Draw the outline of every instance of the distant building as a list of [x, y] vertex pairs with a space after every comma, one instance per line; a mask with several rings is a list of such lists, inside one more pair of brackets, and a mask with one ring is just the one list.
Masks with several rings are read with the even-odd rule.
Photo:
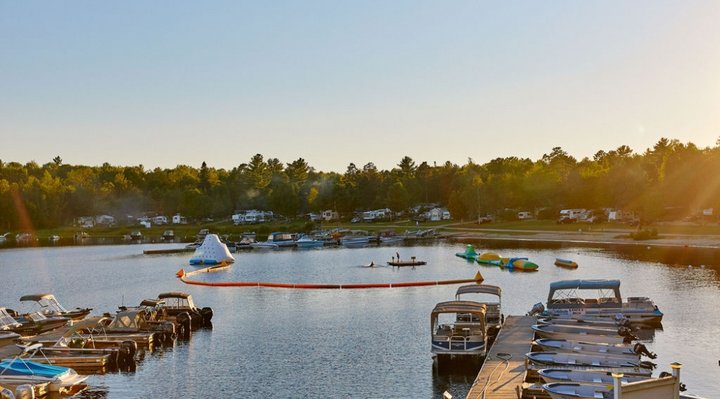
[[339, 219], [339, 215], [338, 212], [331, 210], [326, 210], [322, 212], [322, 219], [325, 221], [334, 221]]
[[445, 208], [436, 207], [426, 212], [425, 216], [426, 220], [432, 221], [451, 220], [451, 215], [449, 211]]
[[187, 224], [187, 218], [178, 213], [179, 214], [175, 214], [172, 218], [172, 223], [175, 224]]

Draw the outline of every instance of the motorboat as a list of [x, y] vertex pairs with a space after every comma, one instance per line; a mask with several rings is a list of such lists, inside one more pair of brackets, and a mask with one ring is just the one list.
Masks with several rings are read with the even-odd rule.
[[62, 306], [53, 294], [47, 293], [35, 294], [22, 296], [20, 299], [21, 302], [28, 301], [36, 302], [40, 308], [40, 312], [46, 316], [56, 316], [67, 317], [73, 320], [80, 320], [86, 317], [91, 312], [92, 308], [76, 308], [72, 310], [68, 310]]
[[213, 310], [209, 307], [200, 308], [195, 305], [191, 294], [183, 292], [166, 292], [158, 295], [158, 299], [164, 301], [164, 305], [161, 309], [162, 313], [169, 316], [176, 317], [182, 313], [187, 312], [191, 318], [192, 329], [204, 326], [208, 327], [212, 325], [211, 322], [213, 315]]
[[12, 310], [2, 307], [0, 310], [0, 324], [6, 329], [17, 333], [23, 336], [37, 335], [47, 331], [50, 331], [63, 326], [71, 319], [67, 317], [55, 316], [48, 317], [39, 312], [34, 312], [21, 315]]
[[636, 338], [628, 328], [622, 327], [616, 329], [595, 327], [585, 327], [558, 325], [546, 325], [534, 325], [531, 327], [537, 337], [541, 338], [562, 339], [595, 343], [603, 343], [614, 344], [629, 343]]
[[504, 323], [504, 316], [502, 313], [501, 303], [502, 291], [500, 287], [486, 284], [471, 284], [458, 287], [455, 297], [456, 301], [468, 300], [472, 298], [473, 302], [481, 303], [486, 306], [486, 312], [485, 316], [489, 340], [493, 340]]
[[356, 247], [362, 247], [367, 246], [370, 242], [370, 237], [367, 231], [359, 230], [352, 230], [349, 234], [345, 235], [340, 238], [340, 242], [343, 246], [355, 248]]
[[[592, 369], [581, 370], [575, 369], [550, 368], [546, 369], [541, 369], [537, 371], [538, 375], [547, 383], [563, 382], [564, 383], [579, 383], [584, 385], [605, 386], [612, 386], [614, 383], [614, 379], [612, 376], [612, 371], [602, 370], [593, 371]], [[644, 374], [640, 375], [635, 375], [628, 373], [623, 373], [623, 377], [620, 378], [621, 383], [629, 383], [648, 379], [652, 376]]]
[[142, 240], [143, 235], [142, 234], [140, 231], [133, 231], [129, 234], [131, 239], [131, 240], [135, 240], [137, 241]]
[[[11, 385], [15, 386], [25, 384], [48, 383], [48, 390], [51, 392], [57, 392], [64, 396], [72, 396], [83, 390], [87, 387], [84, 383], [88, 376], [80, 375], [73, 369], [66, 367], [49, 365], [27, 360], [19, 356], [12, 359], [7, 359], [0, 362], [0, 385]], [[32, 346], [29, 349], [36, 347]]]
[[404, 237], [399, 235], [397, 235], [393, 232], [387, 232], [382, 235], [380, 235], [379, 240], [380, 244], [383, 245], [393, 245], [401, 243], [404, 241]]
[[475, 247], [471, 244], [467, 244], [464, 252], [461, 252], [454, 254], [458, 257], [465, 258], [463, 259], [474, 261], [477, 257], [478, 255], [474, 248]]
[[165, 230], [162, 235], [163, 240], [172, 240], [176, 237], [175, 236], [174, 230], [170, 229], [169, 230]]
[[10, 344], [14, 342], [21, 337], [20, 335], [14, 332], [10, 331], [0, 331], [0, 347]]
[[568, 268], [577, 268], [578, 264], [574, 261], [568, 259], [556, 258], [555, 262], [554, 263], [556, 266]]
[[642, 343], [628, 344], [618, 344], [592, 343], [562, 339], [548, 339], [542, 338], [534, 341], [534, 344], [546, 351], [563, 352], [620, 356], [624, 355], [640, 359], [641, 354], [647, 356], [651, 359], [655, 359], [656, 355], [648, 350], [646, 346]]
[[17, 234], [16, 233], [15, 239], [17, 244], [20, 245], [28, 245], [35, 244], [38, 240], [38, 239], [35, 234], [27, 232], [22, 232]]
[[585, 367], [608, 368], [632, 368], [653, 370], [656, 366], [654, 363], [648, 361], [603, 355], [554, 352], [531, 352], [525, 355], [528, 360], [537, 365]]
[[303, 235], [297, 240], [295, 242], [298, 248], [306, 249], [313, 248], [319, 248], [324, 246], [324, 241], [316, 239], [312, 237], [307, 235]]
[[267, 241], [263, 242], [256, 242], [249, 245], [253, 248], [260, 249], [267, 248], [271, 249], [287, 247], [292, 247], [296, 246], [295, 238], [295, 234], [286, 232], [273, 232], [268, 235]]
[[554, 282], [550, 284], [546, 310], [540, 315], [544, 316], [573, 318], [590, 316], [591, 317], [614, 317], [620, 313], [633, 324], [660, 325], [663, 315], [653, 301], [646, 297], [628, 297], [624, 303], [620, 293], [620, 280], [598, 280], [567, 280]]
[[117, 351], [113, 352], [109, 350], [78, 349], [65, 347], [60, 350], [55, 350], [51, 347], [46, 348], [40, 343], [25, 346], [19, 345], [23, 351], [20, 357], [34, 362], [66, 367], [70, 367], [76, 370], [80, 370], [86, 373], [103, 373], [109, 369], [117, 366]]
[[454, 360], [479, 361], [485, 357], [487, 350], [487, 328], [486, 321], [487, 305], [471, 301], [448, 301], [438, 303], [431, 313], [431, 350], [439, 364]]
[[125, 308], [116, 313], [114, 317], [103, 317], [98, 319], [94, 327], [90, 327], [80, 330], [79, 332], [83, 338], [91, 338], [96, 341], [126, 341], [130, 340], [136, 342], [138, 346], [148, 347], [152, 347], [154, 344], [172, 340], [175, 335], [174, 323], [167, 321], [158, 321], [156, 317], [156, 311], [147, 307], [140, 307], [136, 308]]

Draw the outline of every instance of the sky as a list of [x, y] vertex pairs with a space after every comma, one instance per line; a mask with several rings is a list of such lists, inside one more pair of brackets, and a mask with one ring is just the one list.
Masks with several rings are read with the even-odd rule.
[[230, 169], [259, 154], [288, 163], [303, 157], [315, 170], [344, 172], [351, 161], [359, 167], [371, 161], [380, 169], [393, 169], [405, 155], [419, 162], [483, 163], [495, 158], [515, 156], [537, 160], [557, 146], [579, 159], [627, 145], [640, 154], [664, 137], [713, 148], [720, 134], [720, 3], [716, 1], [381, 1], [66, 1], [0, 0], [0, 160], [45, 164], [60, 155], [64, 163], [92, 165], [108, 164], [171, 168], [179, 164]]

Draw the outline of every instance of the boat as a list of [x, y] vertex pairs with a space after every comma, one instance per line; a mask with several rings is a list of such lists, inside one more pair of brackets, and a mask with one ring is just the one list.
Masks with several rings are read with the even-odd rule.
[[349, 234], [345, 235], [340, 238], [340, 242], [343, 246], [352, 248], [361, 247], [367, 246], [370, 242], [370, 237], [367, 231], [359, 230], [353, 230], [349, 232]]
[[136, 342], [138, 346], [151, 347], [155, 344], [171, 340], [174, 336], [174, 327], [173, 323], [156, 320], [156, 316], [151, 309], [145, 308], [127, 308], [116, 313], [114, 317], [103, 317], [96, 319], [90, 319], [96, 321], [95, 326], [89, 326], [78, 331], [82, 338], [91, 338], [95, 341], [132, 341]]
[[19, 356], [14, 357], [16, 358], [0, 361], [0, 386], [11, 385], [15, 386], [25, 384], [48, 383], [48, 390], [51, 392], [57, 392], [64, 396], [73, 396], [83, 390], [87, 387], [84, 383], [88, 376], [80, 375], [71, 368], [44, 364], [24, 359]]
[[655, 326], [660, 325], [663, 315], [653, 301], [646, 297], [628, 297], [624, 303], [620, 293], [620, 280], [599, 280], [564, 280], [551, 283], [547, 301], [547, 309], [540, 315], [545, 316], [567, 318], [588, 317], [603, 317], [614, 318], [617, 314], [621, 314], [633, 324], [641, 324]]
[[411, 267], [423, 265], [426, 265], [427, 263], [428, 262], [424, 261], [415, 260], [415, 257], [412, 257], [411, 260], [407, 261], [397, 261], [399, 260], [388, 261], [387, 264], [391, 266], [400, 267]]
[[531, 352], [526, 355], [528, 360], [537, 365], [565, 366], [582, 367], [615, 368], [633, 368], [653, 370], [656, 366], [654, 363], [648, 361], [603, 355], [555, 352]]
[[[602, 370], [595, 371], [591, 369], [582, 370], [574, 369], [550, 368], [546, 369], [541, 369], [537, 371], [538, 375], [547, 383], [563, 382], [564, 383], [579, 383], [584, 385], [603, 386], [612, 386], [614, 383], [614, 379], [612, 376], [612, 371]], [[652, 377], [646, 374], [636, 375], [627, 373], [623, 373], [623, 377], [620, 378], [621, 383], [627, 383], [645, 380]]]
[[475, 247], [471, 244], [467, 244], [464, 252], [460, 252], [455, 254], [457, 256], [463, 258], [467, 260], [474, 261], [477, 257], [478, 255], [474, 248]]
[[584, 319], [564, 318], [544, 317], [537, 320], [538, 324], [546, 324], [563, 325], [576, 326], [599, 327], [609, 328], [628, 327], [632, 326], [629, 320], [619, 315], [615, 318], [602, 318]]
[[58, 316], [53, 316], [47, 317], [39, 312], [34, 312], [20, 315], [16, 312], [0, 306], [0, 328], [12, 331], [24, 336], [37, 335], [47, 331], [50, 331], [63, 326], [70, 320], [70, 318]]
[[225, 243], [221, 242], [220, 238], [215, 234], [207, 234], [204, 239], [202, 245], [196, 249], [189, 261], [190, 265], [208, 265], [231, 264], [235, 260]]
[[486, 319], [487, 305], [471, 301], [449, 301], [438, 303], [431, 313], [431, 350], [440, 365], [450, 361], [456, 360], [465, 361], [479, 361], [484, 358], [487, 352], [487, 332]]
[[174, 230], [168, 229], [170, 230], [165, 230], [162, 235], [163, 240], [172, 240], [176, 237], [175, 236]]
[[48, 237], [48, 241], [52, 243], [56, 243], [60, 241], [60, 236], [58, 235], [51, 235]]
[[14, 332], [10, 331], [0, 331], [0, 347], [14, 343], [17, 339], [21, 337], [20, 335]]
[[601, 386], [580, 384], [576, 383], [549, 383], [543, 385], [543, 389], [549, 394], [552, 399], [610, 399], [614, 398], [613, 387], [612, 385]]
[[566, 259], [558, 258], [557, 257], [554, 263], [557, 266], [568, 268], [577, 268], [578, 264], [574, 261]]
[[575, 341], [563, 339], [553, 339], [541, 338], [534, 341], [534, 344], [546, 351], [557, 352], [567, 352], [589, 354], [611, 355], [618, 356], [628, 356], [635, 357], [639, 359], [641, 355], [647, 356], [651, 359], [655, 359], [656, 355], [648, 350], [646, 346], [642, 343], [628, 344], [620, 344], [592, 343], [580, 341]]
[[142, 240], [143, 235], [142, 234], [140, 231], [133, 231], [129, 234], [132, 241], [133, 240]]
[[629, 343], [636, 338], [627, 327], [622, 327], [615, 329], [592, 327], [584, 327], [553, 325], [534, 325], [531, 327], [534, 331], [536, 336], [543, 338], [572, 340], [593, 343], [605, 343], [612, 344]]
[[324, 241], [315, 239], [312, 237], [307, 235], [303, 235], [297, 240], [295, 242], [298, 248], [308, 249], [309, 248], [319, 248], [324, 246]]
[[263, 242], [257, 242], [250, 244], [251, 247], [256, 249], [271, 248], [293, 247], [296, 246], [295, 235], [291, 233], [285, 232], [273, 232], [268, 235], [267, 241]]
[[213, 315], [213, 310], [209, 307], [200, 308], [195, 305], [191, 294], [175, 291], [162, 293], [158, 295], [158, 299], [164, 301], [164, 305], [161, 311], [165, 314], [172, 317], [176, 317], [180, 314], [186, 312], [190, 315], [192, 324], [191, 328], [208, 327], [212, 326], [211, 322]]
[[38, 239], [35, 235], [35, 234], [27, 232], [23, 232], [16, 234], [15, 239], [17, 244], [20, 245], [28, 245], [35, 244], [38, 240]]
[[395, 235], [393, 236], [380, 236], [380, 244], [385, 245], [392, 245], [396, 244], [401, 243], [404, 241], [404, 237]]
[[[485, 316], [487, 329], [488, 339], [491, 344], [494, 340], [504, 322], [504, 315], [502, 314], [501, 301], [502, 291], [500, 287], [486, 284], [471, 284], [458, 287], [455, 297], [457, 301], [467, 300], [472, 297], [474, 302], [481, 303], [486, 306], [486, 312]], [[482, 298], [484, 300], [476, 300]]]
[[7, 240], [7, 236], [11, 233], [10, 232], [6, 232], [6, 233], [0, 235], [0, 244], [4, 244]]
[[501, 256], [496, 253], [492, 252], [486, 252], [476, 257], [477, 263], [485, 265], [491, 265], [498, 266], [502, 261]]
[[34, 362], [59, 366], [68, 367], [87, 373], [103, 373], [112, 368], [117, 367], [117, 357], [112, 356], [118, 354], [111, 351], [86, 349], [77, 349], [65, 347], [60, 350], [53, 350], [53, 348], [46, 348], [40, 343], [30, 345], [25, 346], [19, 345], [23, 351], [20, 357]]
[[37, 303], [40, 308], [40, 312], [46, 316], [56, 316], [67, 317], [73, 320], [80, 320], [86, 317], [92, 310], [92, 308], [76, 308], [72, 310], [68, 310], [62, 306], [53, 294], [47, 293], [35, 294], [22, 296], [20, 299], [21, 302], [26, 301], [32, 301]]

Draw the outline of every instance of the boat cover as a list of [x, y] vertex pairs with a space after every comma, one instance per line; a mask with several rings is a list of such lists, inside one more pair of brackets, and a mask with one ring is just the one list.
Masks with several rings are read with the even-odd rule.
[[30, 375], [39, 376], [47, 378], [54, 378], [68, 372], [70, 369], [66, 367], [49, 365], [16, 358], [12, 360], [5, 360], [0, 363], [0, 375]]
[[567, 289], [615, 289], [619, 288], [620, 284], [620, 280], [612, 280], [599, 279], [595, 280], [566, 280], [554, 282], [550, 284], [550, 290]]
[[25, 295], [20, 298], [20, 301], [34, 301], [38, 302], [44, 299], [46, 299], [51, 300], [49, 299], [55, 300], [55, 298], [53, 294], [47, 293], [43, 293], [45, 294], [39, 294]]
[[499, 297], [501, 296], [501, 288], [496, 286], [491, 285], [477, 284], [468, 285], [462, 286], [457, 289], [456, 296], [472, 293], [485, 294], [490, 294], [495, 295]]
[[225, 244], [220, 241], [219, 237], [215, 234], [207, 234], [201, 246], [196, 249], [190, 260], [190, 264], [209, 264], [232, 263], [234, 262], [234, 258]]

